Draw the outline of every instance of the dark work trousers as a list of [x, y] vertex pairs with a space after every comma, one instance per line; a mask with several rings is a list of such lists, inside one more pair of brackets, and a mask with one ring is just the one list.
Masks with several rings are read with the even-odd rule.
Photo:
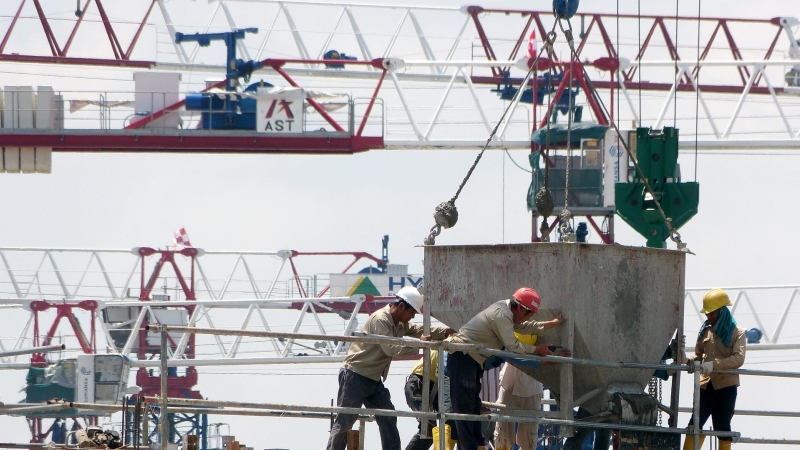
[[[394, 410], [395, 408], [391, 401], [389, 390], [385, 388], [382, 382], [373, 380], [343, 368], [339, 372], [339, 387], [337, 399], [337, 406], [342, 407], [360, 408], [362, 405], [368, 408]], [[347, 433], [358, 419], [356, 414], [341, 414], [336, 415], [327, 446], [327, 450], [344, 450], [346, 446]], [[396, 417], [384, 416], [375, 416], [381, 438], [382, 450], [400, 450], [401, 443], [398, 430]]]
[[[420, 375], [412, 374], [407, 377], [405, 388], [405, 393], [407, 404], [412, 411], [420, 411], [422, 408], [422, 397], [423, 391], [422, 387], [423, 379]], [[421, 438], [420, 435], [422, 423], [418, 418], [418, 431], [411, 439], [405, 450], [427, 450], [433, 445], [432, 432], [432, 428], [438, 425], [437, 421], [429, 419], [428, 438]], [[429, 389], [433, 412], [439, 410], [438, 393], [434, 383], [429, 383]], [[455, 430], [455, 422], [448, 419], [445, 423], [450, 425], [451, 431], [451, 439], [457, 440], [457, 434]], [[445, 383], [445, 388], [449, 387], [449, 384]]]
[[[565, 441], [563, 450], [577, 450], [582, 449], [586, 439], [594, 433], [594, 437], [593, 450], [608, 450], [610, 443], [612, 430], [608, 429], [598, 429], [582, 427], [576, 429], [576, 434]], [[586, 410], [579, 407], [577, 412], [576, 419], [583, 419], [592, 415]]]
[[[716, 390], [709, 381], [705, 389], [700, 389], [700, 428], [702, 429], [710, 415], [712, 418], [713, 429], [716, 431], [731, 431], [731, 422], [734, 412], [738, 389], [736, 385]], [[694, 426], [693, 415], [689, 422], [689, 426]], [[731, 437], [720, 437], [719, 440], [731, 440]]]
[[[447, 362], [447, 368], [450, 375], [450, 387], [452, 408], [454, 413], [479, 415], [481, 411], [481, 402], [480, 395], [483, 367], [470, 356], [462, 352], [456, 352], [449, 355]], [[473, 421], [457, 421], [456, 426], [458, 437], [458, 444], [459, 450], [476, 450], [480, 446], [485, 446], [486, 442], [481, 430], [481, 422]]]

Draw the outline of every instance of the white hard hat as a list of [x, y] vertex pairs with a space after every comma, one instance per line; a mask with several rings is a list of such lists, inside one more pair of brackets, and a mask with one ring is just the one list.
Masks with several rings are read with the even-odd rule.
[[396, 297], [404, 301], [413, 307], [418, 313], [422, 313], [423, 300], [424, 300], [422, 295], [415, 287], [407, 286], [402, 288], [397, 292]]

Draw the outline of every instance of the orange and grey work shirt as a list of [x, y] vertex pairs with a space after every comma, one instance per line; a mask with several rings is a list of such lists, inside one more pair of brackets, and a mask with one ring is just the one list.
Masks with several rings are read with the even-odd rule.
[[[343, 367], [365, 377], [378, 381], [385, 380], [393, 357], [398, 356], [419, 354], [419, 348], [400, 345], [363, 343], [353, 342], [350, 347], [347, 355], [343, 363]], [[423, 327], [412, 323], [394, 323], [390, 311], [390, 304], [370, 315], [361, 331], [366, 334], [393, 337], [402, 337], [409, 336], [418, 338], [423, 335]], [[443, 340], [446, 336], [447, 328], [442, 326], [431, 326], [431, 337], [435, 340]]]
[[700, 358], [701, 364], [713, 360], [713, 372], [709, 375], [700, 375], [701, 388], [705, 389], [708, 383], [711, 382], [715, 390], [731, 386], [739, 386], [739, 374], [725, 374], [717, 373], [716, 370], [736, 369], [740, 368], [745, 360], [746, 343], [745, 330], [739, 326], [732, 331], [730, 346], [725, 346], [720, 337], [713, 332], [709, 325], [703, 332], [703, 336], [696, 345], [696, 355], [688, 357], [688, 364], [693, 365], [695, 358]]
[[[453, 343], [482, 344], [486, 349], [502, 350], [522, 354], [532, 354], [535, 350], [535, 346], [522, 343], [515, 337], [514, 333], [541, 335], [544, 328], [542, 323], [535, 321], [527, 321], [520, 324], [513, 324], [513, 316], [510, 306], [510, 300], [502, 300], [494, 303], [479, 313], [468, 322], [460, 328], [458, 332], [449, 338]], [[475, 352], [467, 352], [478, 364], [483, 365], [488, 357]]]

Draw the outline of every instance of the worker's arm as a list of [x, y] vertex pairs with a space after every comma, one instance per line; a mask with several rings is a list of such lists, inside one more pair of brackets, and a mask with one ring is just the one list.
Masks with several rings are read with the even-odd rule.
[[[379, 346], [386, 355], [394, 357], [398, 356], [418, 354], [420, 350], [416, 347], [411, 347], [402, 345], [384, 344], [379, 344]], [[372, 334], [390, 337], [394, 337], [394, 324], [390, 318], [388, 319], [375, 321], [374, 326], [369, 330], [365, 330], [367, 333]], [[421, 335], [421, 330], [419, 334]]]
[[452, 335], [455, 331], [449, 327], [441, 326], [431, 326], [431, 331], [430, 335], [423, 339], [424, 330], [422, 326], [409, 322], [406, 327], [405, 336], [413, 337], [425, 340], [442, 340]]
[[714, 359], [713, 368], [717, 370], [736, 369], [741, 367], [745, 360], [746, 341], [744, 332], [741, 329], [737, 328], [733, 331], [731, 338], [733, 341], [733, 351], [731, 355], [726, 357], [718, 357]]
[[702, 362], [702, 360], [704, 353], [704, 345], [706, 334], [711, 330], [710, 326], [706, 326], [700, 334], [696, 342], [694, 354], [687, 357], [686, 365], [693, 366], [696, 359]]
[[544, 330], [546, 330], [554, 328], [559, 326], [568, 318], [565, 316], [560, 314], [559, 316], [549, 321], [539, 322]]
[[503, 346], [506, 351], [522, 354], [533, 354], [536, 349], [534, 346], [522, 343], [518, 340], [514, 334], [515, 327], [512, 318], [503, 314], [499, 312], [491, 319], [490, 325], [495, 334], [499, 337], [502, 342]]

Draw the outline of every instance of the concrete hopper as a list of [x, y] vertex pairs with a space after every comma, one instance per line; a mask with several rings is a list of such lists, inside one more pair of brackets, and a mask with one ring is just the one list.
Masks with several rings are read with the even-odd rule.
[[[681, 252], [648, 248], [601, 245], [553, 243], [537, 243], [487, 246], [426, 246], [424, 263], [426, 305], [432, 316], [456, 330], [492, 302], [508, 298], [520, 286], [530, 286], [538, 290], [543, 299], [536, 320], [548, 320], [560, 313], [570, 318], [563, 326], [546, 332], [539, 342], [548, 342], [572, 348], [574, 358], [621, 362], [659, 363], [673, 335], [682, 323], [685, 263], [685, 254]], [[593, 414], [604, 411], [613, 392], [642, 393], [654, 370], [604, 368], [585, 365], [573, 365], [571, 389], [560, 365], [524, 370], [560, 396], [571, 391], [571, 398], [563, 407], [590, 393], [596, 393], [580, 405]]]

